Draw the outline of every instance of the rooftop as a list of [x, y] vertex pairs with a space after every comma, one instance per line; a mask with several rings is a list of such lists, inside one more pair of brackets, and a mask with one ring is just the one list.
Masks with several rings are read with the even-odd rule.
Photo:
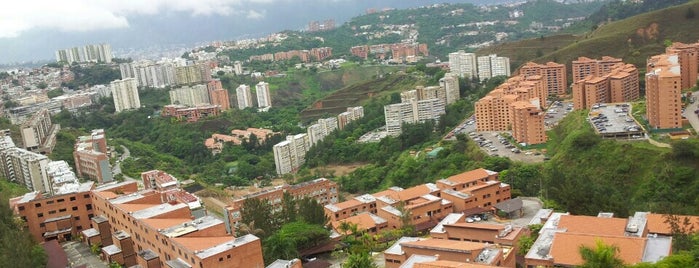
[[457, 252], [470, 253], [474, 251], [479, 251], [486, 247], [484, 243], [473, 242], [467, 241], [461, 241], [438, 239], [424, 239], [426, 240], [414, 241], [410, 241], [401, 243], [401, 247], [407, 247], [438, 250], [444, 251]]
[[103, 247], [102, 246], [102, 251], [106, 253], [106, 254], [111, 256], [112, 255], [118, 254], [118, 253], [122, 252], [120, 248], [115, 245], [111, 245]]
[[492, 171], [481, 168], [469, 171], [460, 174], [454, 175], [445, 179], [439, 180], [439, 182], [449, 185], [454, 186], [452, 185], [462, 184], [482, 179], [486, 178], [491, 175], [496, 175], [497, 172]]
[[223, 223], [224, 222], [212, 216], [205, 216], [195, 220], [182, 223], [168, 228], [160, 231], [164, 235], [171, 238], [186, 235], [186, 234], [201, 230]]
[[159, 205], [150, 207], [142, 210], [136, 211], [132, 213], [132, 217], [136, 219], [142, 219], [154, 217], [163, 214], [180, 209], [188, 206], [182, 203], [178, 203], [173, 205], [169, 203]]
[[145, 260], [147, 261], [153, 259], [158, 258], [158, 255], [154, 252], [149, 249], [145, 249], [143, 250], [138, 252], [137, 254]]
[[453, 224], [457, 222], [465, 216], [463, 213], [451, 213], [448, 215], [433, 228], [430, 232], [433, 233], [443, 233], [447, 232], [444, 229], [444, 225], [449, 224]]
[[402, 237], [397, 241], [390, 247], [386, 250], [385, 249], [384, 253], [389, 254], [399, 255], [403, 254], [403, 251], [401, 245], [402, 243], [416, 241], [423, 240], [426, 238], [412, 237]]
[[[198, 257], [203, 259], [217, 254], [224, 251], [228, 250], [234, 247], [239, 246], [259, 240], [259, 238], [253, 235], [249, 234], [240, 237], [234, 238], [228, 241], [200, 251], [196, 253]], [[178, 239], [180, 238], [175, 238]]]

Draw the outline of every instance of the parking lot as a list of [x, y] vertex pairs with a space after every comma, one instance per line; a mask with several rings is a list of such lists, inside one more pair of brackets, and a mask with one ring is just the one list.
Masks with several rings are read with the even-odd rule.
[[594, 128], [597, 134], [601, 135], [603, 137], [614, 138], [637, 139], [641, 139], [645, 137], [643, 129], [640, 126], [629, 113], [631, 106], [628, 104], [625, 103], [621, 104], [595, 104], [590, 111], [588, 118], [589, 122]]

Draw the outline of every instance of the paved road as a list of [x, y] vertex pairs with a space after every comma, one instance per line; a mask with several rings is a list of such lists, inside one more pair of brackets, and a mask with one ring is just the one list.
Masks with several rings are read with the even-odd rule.
[[693, 112], [695, 112], [698, 108], [699, 110], [699, 91], [692, 93], [693, 98], [695, 99], [694, 103], [687, 106], [683, 115], [687, 118], [690, 124], [691, 124], [695, 131], [695, 133], [699, 134], [699, 115]]

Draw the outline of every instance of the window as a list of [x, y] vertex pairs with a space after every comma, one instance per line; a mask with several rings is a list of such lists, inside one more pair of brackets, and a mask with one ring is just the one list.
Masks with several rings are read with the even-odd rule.
[[59, 209], [59, 212], [65, 212], [68, 210], [64, 208], [63, 209]]
[[81, 219], [80, 218], [79, 216], [75, 216], [77, 217], [73, 217], [75, 218], [73, 219], [77, 221]]
[[52, 210], [47, 213], [51, 214], [49, 215], [54, 214], [57, 212], [55, 210]]
[[58, 199], [57, 202], [60, 203], [66, 201], [63, 199]]
[[41, 205], [40, 203], [35, 203], [35, 207], [37, 208], [42, 206]]
[[86, 204], [86, 206], [85, 206], [87, 210], [92, 210], [92, 204]]
[[79, 207], [76, 206], [72, 207], [73, 212], [74, 211], [77, 211], [79, 209], [77, 208]]
[[89, 214], [88, 217], [90, 219], [94, 217], [94, 215], [93, 214]]
[[50, 200], [46, 202], [47, 206], [48, 204], [52, 204], [55, 202], [52, 200]]
[[45, 227], [45, 222], [44, 224], [43, 222], [38, 225], [41, 227]]
[[23, 206], [19, 206], [18, 209], [20, 211], [24, 211], [25, 209], [25, 207]]
[[90, 195], [88, 194], [84, 194], [83, 197], [86, 198], [90, 198]]
[[77, 230], [79, 231], [82, 230], [82, 226], [77, 226]]
[[75, 201], [76, 199], [77, 198], [73, 196], [72, 198], [71, 196], [69, 200], [71, 201]]
[[38, 217], [40, 218], [43, 217], [43, 213], [38, 213], [37, 216]]

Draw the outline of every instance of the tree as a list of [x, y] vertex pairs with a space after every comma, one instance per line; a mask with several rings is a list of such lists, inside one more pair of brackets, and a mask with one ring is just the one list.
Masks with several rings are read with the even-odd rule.
[[588, 247], [583, 245], [579, 248], [579, 252], [583, 260], [583, 264], [579, 268], [619, 268], [624, 267], [623, 261], [618, 257], [619, 250], [617, 246], [611, 245], [606, 245], [603, 241], [598, 239], [595, 243], [595, 248]]
[[281, 206], [281, 210], [279, 213], [278, 220], [283, 224], [290, 223], [296, 221], [297, 215], [297, 210], [306, 209], [300, 206], [297, 206], [297, 202], [291, 194], [285, 191], [283, 194]]
[[678, 253], [676, 252], [691, 250], [695, 245], [694, 240], [693, 242], [694, 234], [697, 230], [694, 229], [694, 225], [699, 223], [692, 223], [690, 217], [671, 214], [667, 214], [663, 216], [665, 219], [665, 223], [669, 225], [673, 238], [672, 242], [673, 246], [673, 252]]
[[262, 200], [255, 198], [246, 198], [243, 204], [241, 215], [241, 222], [250, 225], [252, 225], [258, 228], [263, 232], [259, 235], [263, 239], [272, 234], [273, 234], [276, 229], [277, 223], [272, 214], [272, 206], [266, 200]]
[[295, 240], [290, 237], [286, 234], [282, 232], [278, 232], [265, 239], [263, 244], [264, 254], [264, 260], [267, 265], [273, 262], [277, 259], [292, 259], [298, 257], [298, 249], [297, 251]]
[[299, 201], [298, 210], [298, 218], [310, 224], [325, 226], [330, 219], [326, 216], [324, 211], [324, 207], [320, 204], [314, 198], [305, 197]]
[[343, 268], [374, 268], [378, 267], [374, 262], [368, 252], [358, 252], [360, 253], [355, 253], [349, 254], [348, 258], [346, 260], [342, 265]]

